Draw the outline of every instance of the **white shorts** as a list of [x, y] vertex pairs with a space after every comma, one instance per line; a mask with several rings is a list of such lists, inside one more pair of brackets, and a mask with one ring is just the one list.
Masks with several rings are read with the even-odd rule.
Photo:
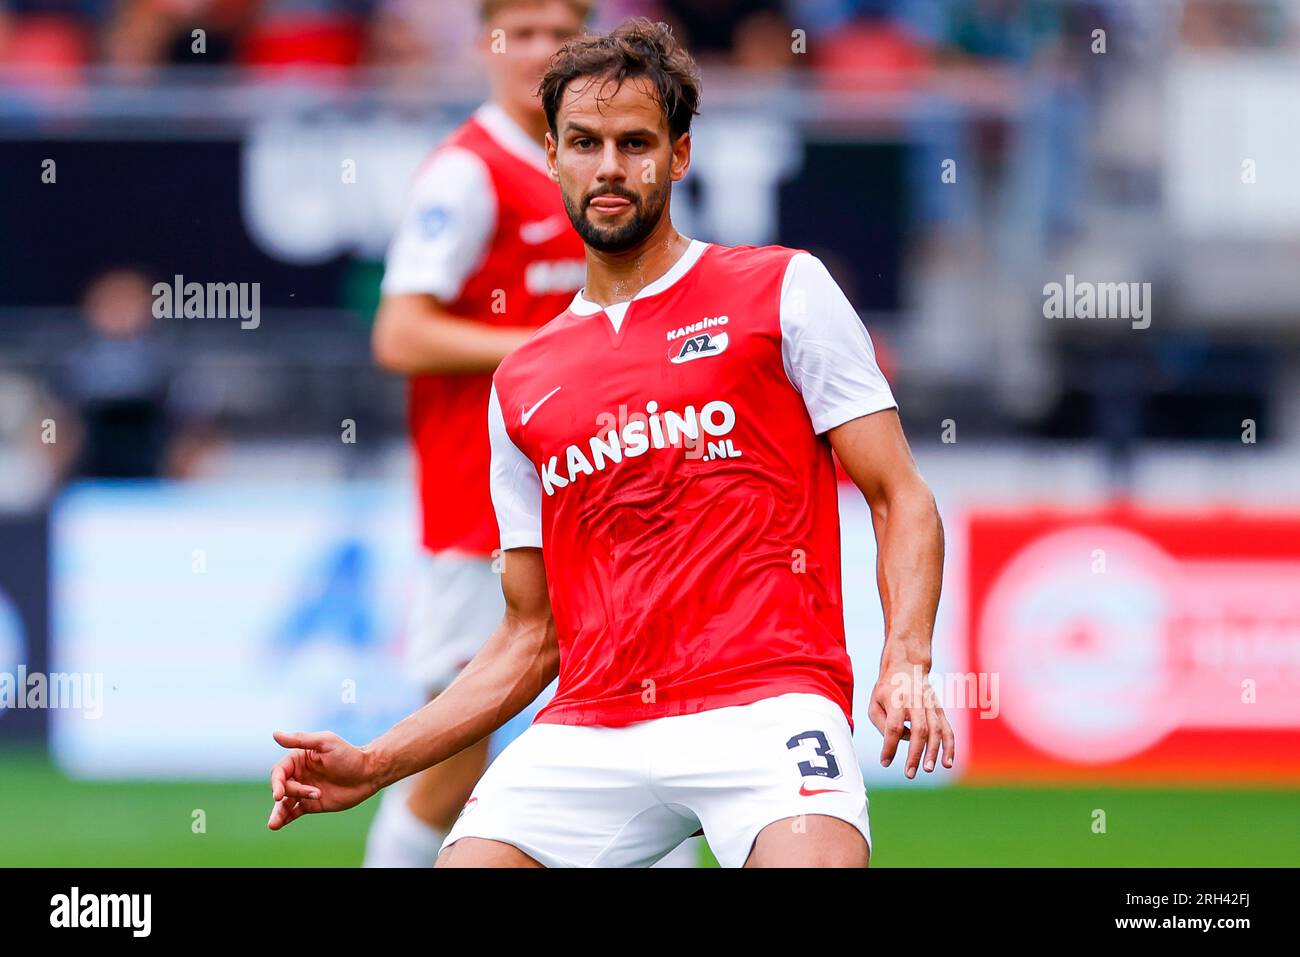
[[481, 648], [503, 620], [505, 609], [500, 577], [493, 569], [492, 559], [446, 551], [435, 553], [424, 552], [416, 577], [405, 646], [405, 666], [408, 674], [429, 696], [444, 690]]
[[623, 727], [533, 724], [489, 766], [444, 842], [444, 848], [466, 836], [510, 843], [547, 867], [649, 867], [701, 828], [722, 867], [742, 867], [760, 830], [777, 820], [823, 814], [854, 824], [870, 846], [868, 800], [847, 720], [838, 706], [818, 694], [788, 693], [749, 704], [645, 721]]

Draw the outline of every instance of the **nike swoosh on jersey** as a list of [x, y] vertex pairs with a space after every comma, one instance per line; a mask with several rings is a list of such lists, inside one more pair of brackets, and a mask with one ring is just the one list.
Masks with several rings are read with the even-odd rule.
[[520, 237], [523, 242], [529, 245], [537, 245], [543, 243], [556, 236], [560, 235], [568, 224], [567, 216], [558, 214], [543, 220], [521, 224]]
[[558, 385], [556, 388], [536, 402], [531, 408], [525, 406], [521, 406], [521, 425], [526, 425], [538, 408], [563, 387]]
[[801, 785], [799, 794], [803, 796], [811, 796], [824, 793], [849, 793], [840, 789], [808, 789], [805, 785]]

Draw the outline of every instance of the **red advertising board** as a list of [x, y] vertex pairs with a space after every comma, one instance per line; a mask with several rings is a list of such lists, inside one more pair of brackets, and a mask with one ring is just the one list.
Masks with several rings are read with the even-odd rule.
[[1155, 512], [1117, 506], [1093, 511], [978, 512], [970, 517], [968, 636], [971, 668], [995, 689], [994, 706], [971, 717], [968, 728], [968, 780], [1011, 782], [1093, 781], [1158, 783], [1300, 783], [1300, 514], [1217, 511]]

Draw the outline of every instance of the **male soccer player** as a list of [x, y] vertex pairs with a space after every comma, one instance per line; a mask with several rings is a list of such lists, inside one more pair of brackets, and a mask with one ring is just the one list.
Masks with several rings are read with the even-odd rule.
[[[409, 377], [409, 422], [418, 464], [424, 553], [408, 628], [407, 659], [411, 675], [431, 698], [441, 692], [479, 649], [504, 612], [500, 583], [491, 561], [499, 540], [489, 494], [489, 443], [484, 427], [493, 370], [504, 356], [563, 308], [584, 279], [583, 247], [548, 176], [543, 145], [547, 122], [536, 94], [537, 83], [560, 45], [580, 32], [589, 7], [587, 0], [482, 0], [480, 44], [489, 80], [490, 98], [430, 156], [413, 181], [407, 214], [390, 248], [373, 335], [374, 357], [383, 368]], [[371, 829], [365, 859], [366, 866], [432, 866], [449, 827], [487, 764], [488, 743], [485, 739], [386, 793]]]
[[852, 741], [852, 676], [844, 643], [834, 451], [870, 503], [879, 549], [878, 577], [887, 630], [868, 717], [884, 737], [883, 764], [910, 738], [906, 775], [953, 764], [953, 734], [927, 682], [942, 563], [942, 529], [932, 496], [915, 467], [867, 333], [825, 267], [808, 253], [780, 247], [724, 247], [687, 239], [672, 228], [670, 186], [686, 174], [699, 91], [694, 64], [663, 25], [632, 19], [608, 36], [583, 37], [567, 44], [544, 78], [548, 164], [587, 251], [586, 283], [565, 311], [504, 360], [495, 375], [489, 415], [493, 497], [505, 554], [505, 618], [476, 658], [442, 696], [362, 749], [328, 733], [275, 734], [292, 751], [272, 771], [274, 830], [307, 813], [342, 809], [478, 740], [525, 706], [558, 670], [559, 689], [534, 722], [488, 769], [453, 827], [438, 860], [441, 866], [646, 866], [700, 828], [723, 866], [866, 866], [871, 851], [867, 801]]

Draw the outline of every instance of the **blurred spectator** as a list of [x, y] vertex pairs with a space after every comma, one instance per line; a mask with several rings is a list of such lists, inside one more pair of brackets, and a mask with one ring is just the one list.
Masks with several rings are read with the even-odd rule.
[[72, 464], [72, 478], [153, 478], [164, 473], [169, 428], [166, 401], [172, 378], [164, 352], [150, 328], [152, 295], [149, 280], [134, 270], [112, 270], [94, 280], [83, 298], [83, 313], [89, 335], [69, 352], [59, 370], [54, 392], [77, 416], [80, 434], [77, 453]]
[[119, 68], [128, 78], [149, 79], [157, 67], [164, 65], [219, 65], [232, 62], [237, 37], [262, 0], [121, 0], [106, 26], [103, 41], [103, 61]]
[[826, 88], [852, 91], [893, 89], [918, 83], [918, 73], [928, 69], [933, 61], [931, 51], [903, 24], [891, 18], [872, 16], [849, 21], [816, 42], [812, 49], [812, 65], [818, 73], [820, 85]]
[[[1182, 40], [1187, 47], [1201, 49], [1259, 47], [1282, 41], [1286, 35], [1285, 13], [1274, 0], [1257, 0], [1247, 3], [1236, 0], [1187, 0], [1184, 6], [1182, 22]], [[1294, 0], [1282, 0], [1283, 4], [1294, 6]]]
[[394, 71], [399, 82], [427, 81], [429, 68], [454, 72], [473, 72], [478, 70], [477, 37], [481, 26], [478, 13], [479, 0], [442, 0], [434, 4], [423, 0], [383, 0], [372, 22], [365, 57], [367, 65]]
[[41, 74], [34, 78], [44, 87], [64, 87], [80, 83], [81, 68], [94, 58], [94, 19], [102, 5], [91, 0], [42, 0], [0, 0], [0, 64], [16, 69], [19, 80], [23, 72], [38, 68]]
[[745, 17], [736, 25], [733, 35], [733, 49], [732, 66], [760, 70], [776, 70], [791, 64], [796, 60], [791, 26], [782, 14], [775, 11], [761, 10]]
[[368, 19], [378, 4], [373, 0], [262, 0], [260, 13], [243, 41], [242, 59], [254, 67], [271, 68], [300, 65], [345, 67], [354, 66], [359, 62], [364, 44]]
[[1025, 63], [1031, 59], [1034, 49], [1035, 14], [1047, 7], [1037, 0], [953, 0], [948, 11], [948, 46], [953, 55], [960, 58]]
[[[660, 0], [657, 10], [649, 14], [670, 23], [679, 39], [704, 68], [710, 63], [738, 60], [740, 54], [751, 61], [756, 58], [761, 62], [775, 54], [784, 59], [790, 48], [790, 28], [785, 24], [782, 0]], [[766, 45], [774, 40], [780, 44], [773, 49]], [[756, 35], [762, 45], [755, 45]], [[744, 42], [738, 47], [738, 39]]]

